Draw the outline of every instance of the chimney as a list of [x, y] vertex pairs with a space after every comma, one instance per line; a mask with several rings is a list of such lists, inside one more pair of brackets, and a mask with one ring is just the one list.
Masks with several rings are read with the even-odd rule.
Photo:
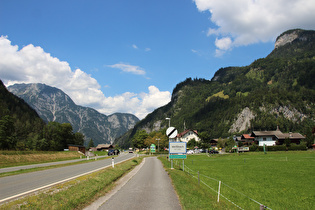
[[280, 131], [278, 124], [277, 127], [276, 131]]

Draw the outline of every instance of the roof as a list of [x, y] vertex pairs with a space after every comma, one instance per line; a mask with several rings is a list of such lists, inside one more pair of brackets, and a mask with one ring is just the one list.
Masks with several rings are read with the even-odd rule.
[[193, 130], [189, 129], [184, 131], [183, 132], [178, 134], [177, 137], [179, 138], [183, 136], [190, 131], [193, 131], [197, 136], [198, 134], [197, 130]]
[[251, 137], [262, 136], [276, 136], [279, 140], [279, 138], [283, 138], [283, 133], [280, 131], [253, 131], [251, 135]]
[[254, 139], [254, 137], [253, 137], [248, 134], [243, 134], [242, 137], [242, 139]]
[[283, 139], [287, 138], [294, 139], [305, 139], [305, 137], [299, 133], [283, 133], [279, 130], [275, 131], [253, 131], [251, 135], [252, 137], [261, 136], [274, 136], [278, 139]]
[[107, 148], [114, 147], [110, 144], [98, 144], [97, 148], [96, 146], [97, 149], [103, 148]]
[[305, 139], [305, 137], [299, 133], [283, 133], [284, 137], [284, 138], [297, 139]]

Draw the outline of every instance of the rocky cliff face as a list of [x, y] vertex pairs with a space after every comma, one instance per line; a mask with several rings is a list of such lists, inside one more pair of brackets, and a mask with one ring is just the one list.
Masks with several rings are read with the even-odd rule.
[[17, 84], [7, 87], [9, 91], [26, 101], [30, 106], [34, 108], [43, 120], [47, 122], [54, 121], [61, 123], [69, 123], [73, 126], [73, 131], [82, 133], [86, 138], [86, 145], [91, 138], [96, 145], [100, 143], [113, 143], [114, 139], [125, 133], [135, 125], [139, 120], [137, 117], [131, 114], [127, 114], [117, 113], [107, 116], [91, 108], [76, 105], [69, 96], [59, 89], [42, 84]]
[[275, 48], [277, 48], [286, 44], [290, 43], [296, 39], [297, 37], [298, 39], [298, 33], [296, 30], [289, 33], [285, 34], [284, 34], [278, 37], [275, 43]]

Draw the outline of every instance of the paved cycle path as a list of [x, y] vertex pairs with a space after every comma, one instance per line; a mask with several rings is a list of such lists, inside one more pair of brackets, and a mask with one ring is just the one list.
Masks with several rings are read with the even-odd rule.
[[169, 210], [177, 210], [181, 209], [180, 203], [176, 193], [172, 185], [171, 180], [167, 173], [164, 169], [162, 163], [155, 157], [145, 158], [141, 168], [137, 169], [136, 174], [134, 174], [132, 178], [131, 177], [127, 183], [122, 184], [123, 186], [119, 189], [114, 189], [115, 192], [109, 196], [105, 196], [99, 199], [98, 204], [89, 206], [85, 209], [97, 209], [101, 210], [106, 209], [118, 209], [122, 210], [127, 209], [133, 209], [142, 210], [146, 209], [154, 210], [158, 209]]

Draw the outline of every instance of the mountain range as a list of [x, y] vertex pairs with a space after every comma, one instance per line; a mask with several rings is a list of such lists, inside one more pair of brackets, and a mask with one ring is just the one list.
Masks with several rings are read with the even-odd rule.
[[33, 83], [29, 84], [15, 84], [8, 87], [8, 90], [15, 95], [21, 98], [31, 106], [45, 122], [49, 122], [53, 121], [61, 123], [69, 123], [73, 126], [73, 131], [82, 133], [85, 137], [86, 146], [90, 139], [92, 139], [95, 145], [103, 143], [113, 143], [114, 139], [122, 135], [136, 124], [139, 120], [137, 117], [131, 114], [117, 113], [107, 116], [98, 112], [94, 109], [77, 105], [73, 101], [69, 96], [62, 91], [60, 89], [43, 84], [37, 83]]
[[307, 137], [308, 145], [312, 140], [312, 129], [315, 124], [315, 31], [310, 30], [294, 29], [282, 33], [276, 40], [274, 50], [265, 58], [257, 59], [248, 66], [240, 67], [227, 67], [219, 69], [210, 80], [206, 79], [194, 79], [188, 78], [184, 81], [176, 85], [172, 93], [171, 102], [149, 114], [124, 135], [116, 139], [115, 143], [125, 147], [132, 146], [132, 139], [138, 130], [144, 130], [148, 133], [168, 128], [169, 123], [180, 132], [189, 129], [197, 130], [199, 134], [208, 139], [217, 138], [224, 138], [245, 133], [249, 133], [254, 130], [276, 130], [277, 126], [284, 132], [299, 132]]

